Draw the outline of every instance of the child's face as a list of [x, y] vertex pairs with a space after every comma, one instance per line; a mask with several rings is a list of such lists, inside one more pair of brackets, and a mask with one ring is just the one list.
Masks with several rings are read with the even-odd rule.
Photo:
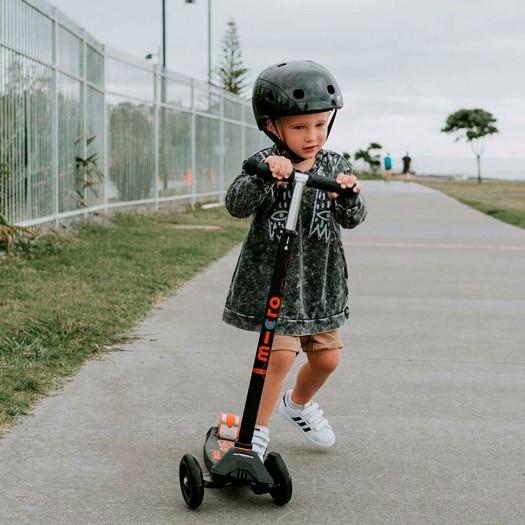
[[314, 159], [316, 155], [324, 145], [327, 139], [327, 130], [331, 112], [326, 112], [282, 117], [275, 122], [276, 127], [273, 126], [272, 122], [268, 122], [268, 129], [275, 134], [279, 136], [292, 151], [299, 156], [305, 159]]

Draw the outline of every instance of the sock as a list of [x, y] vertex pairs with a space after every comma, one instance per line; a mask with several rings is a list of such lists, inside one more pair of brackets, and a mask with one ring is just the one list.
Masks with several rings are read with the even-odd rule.
[[294, 403], [291, 398], [291, 392], [286, 398], [287, 403], [290, 407], [291, 408], [297, 410], [303, 410], [305, 405]]
[[268, 436], [269, 436], [269, 427], [267, 426], [259, 425], [255, 425], [255, 429], [257, 429]]

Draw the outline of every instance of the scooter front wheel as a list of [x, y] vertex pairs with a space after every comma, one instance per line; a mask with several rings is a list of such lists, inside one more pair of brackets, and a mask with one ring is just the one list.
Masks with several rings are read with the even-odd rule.
[[284, 505], [289, 502], [292, 496], [292, 480], [285, 462], [279, 454], [275, 452], [271, 452], [266, 458], [264, 464], [271, 476], [274, 482], [274, 487], [270, 490], [270, 494], [274, 502], [279, 505]]
[[179, 477], [181, 490], [183, 498], [186, 503], [191, 509], [195, 509], [199, 507], [203, 500], [204, 494], [204, 483], [202, 470], [196, 458], [190, 454], [185, 454], [181, 460], [179, 468]]

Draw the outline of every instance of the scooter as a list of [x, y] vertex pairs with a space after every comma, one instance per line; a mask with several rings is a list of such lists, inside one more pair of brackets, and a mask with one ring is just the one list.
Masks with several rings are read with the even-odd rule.
[[[203, 450], [204, 461], [207, 472], [203, 473], [198, 461], [192, 454], [185, 454], [181, 460], [179, 470], [180, 485], [184, 501], [192, 509], [198, 508], [203, 500], [205, 488], [222, 488], [229, 485], [250, 487], [255, 494], [269, 493], [275, 504], [284, 505], [290, 501], [292, 494], [292, 480], [286, 464], [280, 454], [271, 451], [262, 462], [258, 454], [252, 451], [252, 439], [271, 352], [272, 345], [283, 297], [283, 292], [304, 188], [308, 186], [325, 191], [353, 195], [352, 188], [342, 189], [335, 180], [316, 175], [310, 175], [296, 171], [288, 178], [289, 183], [295, 182], [285, 227], [281, 235], [261, 329], [242, 418], [234, 414], [220, 413], [218, 425], [209, 428]], [[245, 165], [245, 172], [268, 181], [274, 180], [268, 165], [251, 158]]]

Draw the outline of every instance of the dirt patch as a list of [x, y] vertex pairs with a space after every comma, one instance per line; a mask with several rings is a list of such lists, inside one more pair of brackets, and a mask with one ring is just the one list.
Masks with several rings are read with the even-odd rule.
[[215, 225], [201, 225], [179, 224], [175, 224], [170, 226], [173, 228], [179, 230], [193, 230], [214, 231], [222, 231], [223, 229], [222, 227]]

